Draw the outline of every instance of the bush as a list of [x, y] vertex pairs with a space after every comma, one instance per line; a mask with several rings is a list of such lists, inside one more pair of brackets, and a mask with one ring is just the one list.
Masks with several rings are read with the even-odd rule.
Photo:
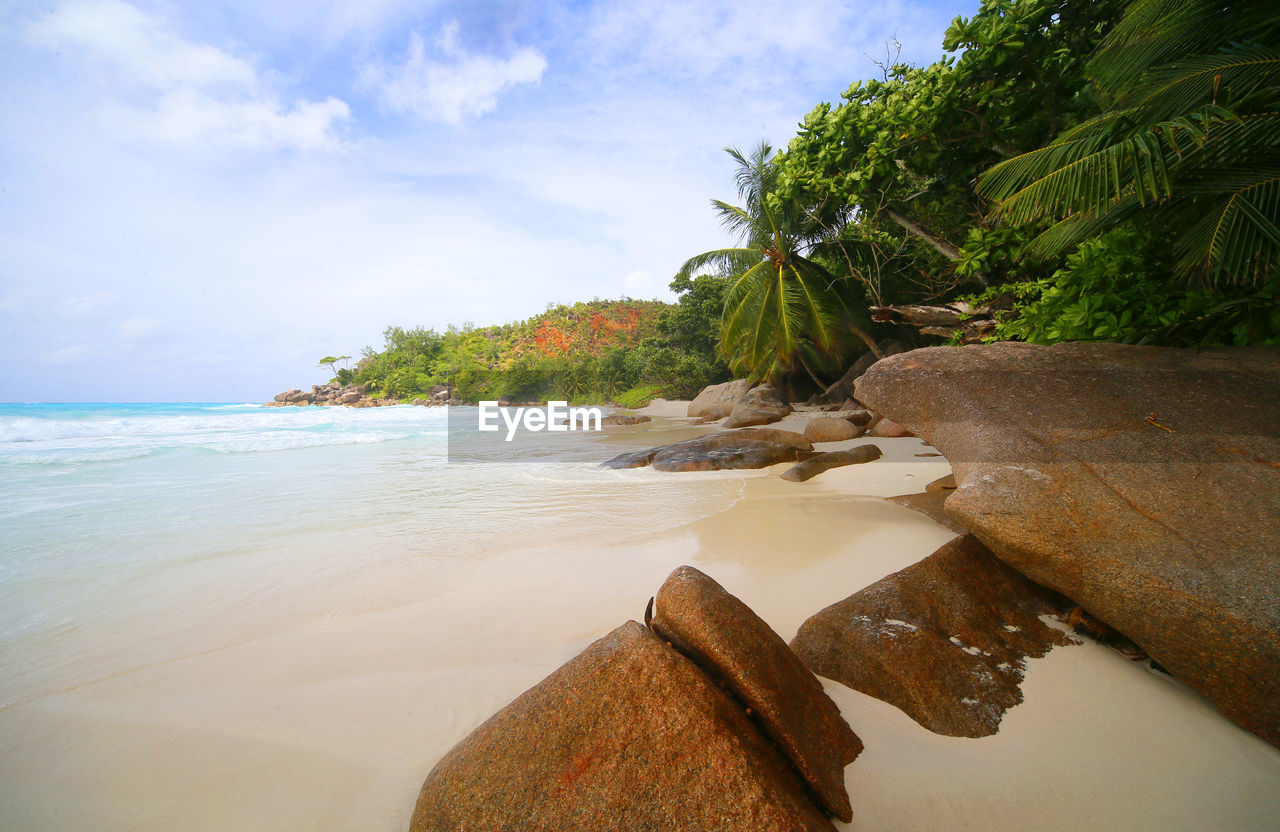
[[658, 386], [650, 384], [641, 384], [617, 395], [613, 400], [624, 408], [630, 409], [643, 407], [650, 403], [653, 399], [659, 396], [661, 391]]
[[1000, 286], [970, 300], [977, 305], [1000, 295], [1013, 296], [1013, 309], [1001, 314], [992, 340], [1017, 340], [1043, 344], [1071, 341], [1102, 341], [1171, 346], [1280, 344], [1280, 279], [1275, 276], [1261, 286], [1214, 289], [1177, 285], [1158, 255], [1134, 231], [1118, 230], [1081, 245], [1062, 268], [1046, 279]]

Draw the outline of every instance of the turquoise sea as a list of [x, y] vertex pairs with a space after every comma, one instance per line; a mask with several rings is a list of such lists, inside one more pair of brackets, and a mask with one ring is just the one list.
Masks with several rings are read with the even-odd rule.
[[565, 539], [617, 530], [618, 520], [644, 505], [648, 528], [679, 524], [723, 507], [737, 497], [735, 481], [696, 492], [660, 478], [599, 470], [595, 464], [619, 452], [618, 441], [645, 444], [643, 430], [570, 439], [555, 465], [449, 464], [446, 455], [447, 412], [445, 408], [276, 408], [231, 404], [0, 404], [0, 667], [0, 708], [171, 659], [219, 648], [316, 618], [351, 614], [420, 600], [468, 581], [470, 563], [481, 551], [532, 539]]

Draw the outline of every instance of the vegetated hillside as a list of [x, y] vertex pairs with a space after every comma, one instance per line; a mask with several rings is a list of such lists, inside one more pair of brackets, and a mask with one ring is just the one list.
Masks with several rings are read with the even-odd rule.
[[[678, 305], [633, 299], [603, 300], [550, 306], [543, 313], [516, 323], [478, 328], [470, 324], [440, 332], [431, 329], [388, 327], [381, 351], [367, 347], [356, 367], [336, 370], [338, 382], [366, 384], [369, 394], [410, 400], [445, 385], [455, 388], [457, 397], [470, 402], [505, 397], [513, 401], [544, 401], [551, 398], [578, 401], [620, 400], [635, 406], [655, 395], [686, 396], [710, 379], [719, 380], [728, 371], [712, 357], [704, 356], [710, 345], [689, 346], [686, 331], [691, 328], [704, 337], [719, 325], [698, 310], [691, 313], [691, 300], [716, 290], [703, 286], [703, 293], [692, 293]], [[339, 359], [322, 362], [334, 367]]]
[[511, 325], [512, 335], [508, 358], [565, 358], [576, 362], [589, 357], [600, 357], [614, 347], [638, 347], [643, 338], [656, 336], [658, 315], [670, 306], [660, 301], [627, 300], [599, 300], [550, 307], [543, 313], [527, 320]]

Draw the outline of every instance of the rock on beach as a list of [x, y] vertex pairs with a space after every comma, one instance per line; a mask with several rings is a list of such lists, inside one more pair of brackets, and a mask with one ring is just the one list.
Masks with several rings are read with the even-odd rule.
[[451, 832], [462, 829], [562, 832], [614, 829], [683, 832], [834, 832], [828, 811], [848, 821], [852, 814], [842, 772], [863, 747], [816, 679], [769, 626], [706, 574], [682, 566], [660, 587], [652, 628], [630, 621], [604, 636], [485, 722], [444, 757], [424, 780], [411, 821], [410, 832]]
[[1045, 624], [1038, 616], [1062, 614], [1067, 601], [1037, 585], [992, 555], [976, 538], [966, 535], [953, 540], [922, 561], [889, 576], [814, 615], [801, 626], [790, 647], [813, 672], [898, 707], [927, 729], [947, 736], [980, 737], [995, 734], [1005, 711], [1022, 701], [1020, 686], [1025, 670], [1023, 658], [1042, 656], [1055, 646], [1073, 643], [1062, 632]]
[[849, 823], [853, 814], [844, 783], [844, 768], [862, 751], [862, 745], [814, 676], [779, 636], [747, 606], [699, 570], [684, 565], [671, 574], [658, 592], [651, 628], [721, 683], [756, 715], [765, 733], [805, 777], [827, 812]]
[[920, 349], [878, 361], [856, 383], [857, 398], [928, 441], [951, 461], [958, 487], [945, 503], [946, 512], [1003, 560], [1034, 581], [1066, 595], [1138, 645], [1175, 676], [1212, 701], [1224, 715], [1273, 744], [1280, 745], [1280, 399], [1280, 348], [1261, 347], [1188, 350], [1099, 343], [1047, 346], [1000, 344]]

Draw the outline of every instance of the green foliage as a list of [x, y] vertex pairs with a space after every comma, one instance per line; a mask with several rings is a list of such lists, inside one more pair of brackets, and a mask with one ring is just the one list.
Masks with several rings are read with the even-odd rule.
[[1029, 226], [1052, 220], [1029, 249], [1040, 256], [1063, 251], [1110, 228], [1137, 223], [1178, 230], [1179, 271], [1199, 273], [1218, 283], [1256, 283], [1275, 270], [1280, 258], [1280, 13], [1273, 4], [1227, 0], [1136, 0], [1089, 65], [1093, 94], [1108, 104], [1104, 112], [1063, 133], [1041, 148], [998, 164], [981, 177], [981, 193], [999, 201], [998, 213], [1013, 224]]
[[727, 367], [713, 355], [723, 286], [709, 275], [672, 286], [682, 293], [679, 305], [631, 300], [582, 302], [570, 305], [549, 304], [544, 313], [512, 324], [479, 328], [469, 324], [440, 333], [432, 329], [388, 327], [381, 352], [367, 347], [355, 371], [347, 371], [350, 380], [366, 384], [372, 394], [405, 400], [428, 396], [436, 385], [450, 385], [463, 401], [495, 400], [502, 397], [516, 402], [558, 400], [585, 403], [603, 402], [646, 383], [673, 397], [693, 395], [707, 383], [727, 379]]
[[970, 302], [985, 303], [1002, 294], [1014, 300], [1010, 311], [1001, 314], [994, 339], [1046, 344], [1067, 341], [1108, 341], [1160, 345], [1228, 345], [1280, 343], [1280, 280], [1273, 279], [1259, 288], [1237, 289], [1226, 293], [1205, 288], [1170, 290], [1168, 268], [1152, 244], [1133, 231], [1118, 230], [1086, 243], [1068, 258], [1065, 266], [1046, 279], [1017, 283], [988, 291]]
[[[1085, 62], [1121, 9], [1121, 0], [984, 0], [977, 16], [956, 19], [946, 33], [943, 48], [964, 53], [921, 68], [899, 64], [882, 66], [882, 78], [852, 84], [839, 107], [824, 103], [810, 113], [780, 161], [779, 185], [784, 196], [801, 198], [827, 218], [833, 237], [847, 239], [848, 266], [874, 302], [931, 300], [948, 294], [961, 282], [998, 283], [1014, 276], [1014, 258], [1023, 240], [988, 236], [987, 203], [972, 190], [976, 174], [1003, 159], [1028, 151], [1098, 110], [1083, 90]], [[840, 234], [839, 214], [852, 207], [855, 225]]]
[[772, 148], [763, 142], [748, 157], [734, 147], [726, 149], [737, 165], [735, 178], [742, 207], [712, 200], [724, 226], [738, 237], [742, 246], [706, 252], [686, 260], [676, 277], [682, 281], [711, 266], [728, 276], [720, 329], [720, 349], [732, 369], [755, 379], [778, 379], [804, 361], [804, 350], [825, 356], [836, 352], [840, 345], [844, 305], [834, 286], [836, 279], [821, 263], [805, 256], [826, 230], [815, 214], [798, 200], [781, 197], [777, 191], [779, 168], [771, 162]]
[[614, 397], [614, 401], [624, 408], [631, 409], [644, 407], [661, 394], [660, 388], [652, 384], [644, 384], [625, 391]]

